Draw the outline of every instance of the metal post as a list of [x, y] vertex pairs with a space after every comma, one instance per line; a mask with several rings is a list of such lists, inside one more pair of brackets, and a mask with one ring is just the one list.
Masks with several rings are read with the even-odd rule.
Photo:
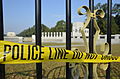
[[[71, 0], [66, 0], [66, 49], [71, 50]], [[69, 63], [67, 61], [66, 66], [66, 79], [71, 79], [72, 78], [71, 75], [71, 69], [69, 67]]]
[[[36, 45], [42, 46], [41, 45], [41, 0], [35, 0], [35, 23], [36, 37]], [[36, 65], [37, 79], [42, 79], [42, 63], [37, 63]], [[40, 50], [41, 52], [41, 47]]]
[[[89, 53], [93, 53], [94, 52], [93, 49], [93, 45], [94, 31], [94, 27], [93, 29], [94, 23], [93, 19], [92, 17], [89, 25]], [[88, 78], [89, 79], [93, 79], [93, 64], [91, 63], [89, 63], [88, 66], [89, 73]], [[89, 0], [89, 7], [92, 13], [94, 12], [94, 0]]]
[[[2, 0], [0, 0], [0, 40], [4, 40], [4, 36], [3, 25], [3, 9]], [[5, 65], [4, 64], [0, 64], [0, 79], [5, 79]]]
[[[111, 20], [112, 12], [112, 0], [107, 0], [107, 41], [109, 44], [109, 54], [111, 54], [111, 22], [112, 18]], [[110, 79], [110, 62], [108, 68], [106, 71], [106, 79]]]

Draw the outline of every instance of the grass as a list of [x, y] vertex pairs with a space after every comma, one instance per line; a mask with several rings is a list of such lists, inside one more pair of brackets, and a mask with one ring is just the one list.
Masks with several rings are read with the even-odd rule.
[[[8, 64], [5, 68], [6, 68], [6, 79], [35, 79], [36, 77], [35, 68], [36, 70], [36, 64], [17, 64], [13, 65]], [[60, 77], [61, 79], [65, 79], [65, 64], [67, 63], [61, 62], [56, 62], [50, 61], [52, 62], [43, 62], [42, 66], [43, 68], [42, 67], [43, 71], [42, 69], [43, 73], [43, 77], [45, 78], [49, 73], [49, 77], [47, 78], [51, 79]], [[112, 79], [117, 79], [117, 78], [113, 76], [120, 76], [120, 63], [112, 63], [111, 66], [112, 70], [111, 68], [111, 75]], [[111, 51], [113, 55], [118, 56], [120, 56], [120, 44], [115, 44], [117, 45], [112, 45], [112, 51]], [[99, 76], [104, 76], [102, 77], [100, 78], [102, 79], [102, 78], [104, 79], [105, 73], [105, 71], [98, 69], [98, 72]], [[64, 45], [66, 44], [62, 44], [56, 43], [58, 44], [53, 43], [49, 43], [48, 45], [47, 43], [42, 45], [46, 46], [59, 45]], [[85, 51], [85, 47], [83, 46], [79, 46], [81, 47], [74, 47], [72, 48], [76, 48], [82, 51]], [[97, 51], [100, 52], [100, 46], [97, 46]]]

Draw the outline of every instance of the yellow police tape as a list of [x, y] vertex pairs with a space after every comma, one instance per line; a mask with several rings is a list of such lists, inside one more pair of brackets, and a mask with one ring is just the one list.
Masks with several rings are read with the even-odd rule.
[[80, 62], [91, 63], [89, 62], [96, 63], [101, 63], [116, 62], [120, 62], [120, 57], [115, 56], [111, 56], [98, 54], [93, 54], [82, 52], [81, 52], [78, 50], [73, 51], [59, 48], [43, 47], [41, 47], [41, 53], [40, 50], [40, 46], [24, 44], [16, 43], [5, 41], [0, 41], [0, 64], [15, 64], [30, 63], [34, 63], [50, 61], [65, 62], [78, 62], [76, 63]]

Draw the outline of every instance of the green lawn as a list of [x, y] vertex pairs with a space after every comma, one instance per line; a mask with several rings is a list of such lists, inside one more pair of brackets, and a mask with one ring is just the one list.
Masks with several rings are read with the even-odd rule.
[[[6, 65], [6, 79], [34, 79], [36, 75], [35, 72], [35, 68], [36, 70], [35, 64], [20, 64], [12, 65], [8, 64], [10, 65]], [[50, 79], [57, 78], [65, 79], [65, 64], [67, 63], [58, 62], [54, 62], [50, 61], [52, 62], [43, 62], [43, 77], [46, 77], [48, 74]], [[120, 63], [112, 63], [111, 66], [112, 70], [111, 68], [111, 73], [112, 79], [116, 79], [118, 78], [112, 76], [120, 76]], [[120, 44], [115, 44], [117, 45], [112, 45], [112, 54], [116, 56], [120, 56]], [[98, 69], [98, 72], [99, 76], [103, 76], [104, 78], [105, 74], [105, 71]], [[42, 45], [46, 46], [50, 45], [48, 46], [57, 45], [66, 45], [64, 44], [58, 44], [60, 43], [54, 44], [56, 43], [52, 44], [53, 43], [49, 44], [44, 44]], [[72, 48], [76, 48], [82, 51], [85, 51], [84, 46], [80, 46], [82, 47], [74, 47]], [[100, 51], [99, 48], [101, 47], [97, 46], [97, 50], [98, 52]], [[102, 77], [100, 78], [102, 79]]]

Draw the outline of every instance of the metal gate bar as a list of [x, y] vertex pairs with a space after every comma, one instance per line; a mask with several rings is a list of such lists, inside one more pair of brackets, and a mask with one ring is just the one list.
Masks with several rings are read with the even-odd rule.
[[[71, 50], [71, 0], [66, 0], [66, 49]], [[69, 63], [67, 61], [66, 66], [66, 79], [71, 79], [72, 78], [71, 75], [71, 69], [69, 67]]]
[[[93, 42], [94, 38], [93, 40], [94, 36], [94, 22], [93, 24], [94, 21], [92, 17], [91, 20], [89, 24], [89, 53], [94, 53], [93, 48], [94, 50], [93, 46]], [[88, 66], [89, 73], [88, 78], [89, 79], [93, 79], [93, 64], [91, 63], [89, 63]], [[92, 13], [94, 12], [94, 0], [89, 0], [89, 7]]]
[[[3, 23], [3, 9], [2, 0], [0, 0], [0, 40], [4, 40], [4, 33], [3, 26], [4, 28]], [[5, 79], [5, 65], [4, 64], [0, 64], [0, 79]]]
[[[111, 22], [112, 18], [111, 20], [112, 12], [112, 0], [107, 0], [107, 41], [109, 44], [109, 54], [111, 54]], [[108, 68], [106, 71], [106, 79], [110, 79], [110, 62]]]
[[[36, 38], [36, 45], [42, 46], [41, 45], [41, 0], [35, 0], [35, 24]], [[38, 79], [42, 79], [42, 63], [37, 63], [36, 66], [36, 70], [37, 76], [36, 74], [37, 78]], [[40, 47], [40, 51], [41, 53], [41, 49]]]

